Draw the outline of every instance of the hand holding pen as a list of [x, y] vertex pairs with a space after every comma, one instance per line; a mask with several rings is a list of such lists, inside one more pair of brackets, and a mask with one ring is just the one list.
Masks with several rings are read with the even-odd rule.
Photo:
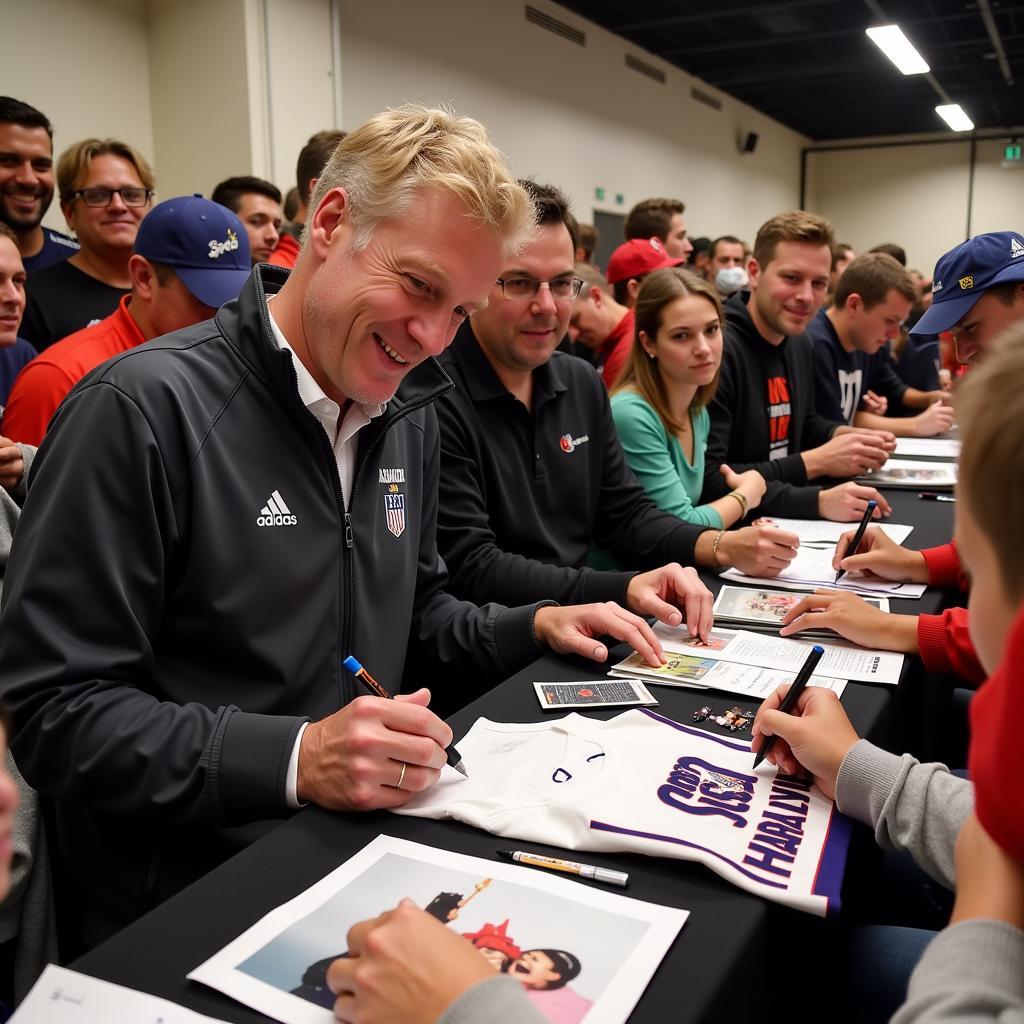
[[819, 788], [828, 798], [834, 798], [837, 778], [842, 761], [859, 738], [834, 691], [819, 686], [808, 686], [787, 714], [781, 711], [781, 705], [791, 687], [783, 684], [763, 702], [752, 725], [753, 749], [763, 753], [769, 739], [774, 740], [768, 758], [783, 774], [810, 772]]
[[450, 727], [427, 708], [430, 698], [429, 690], [424, 689], [387, 700], [358, 696], [339, 710], [318, 721], [307, 724], [301, 736], [298, 760], [297, 796], [299, 803], [313, 803], [331, 810], [368, 810], [401, 806], [415, 794], [437, 783], [446, 760], [445, 748], [451, 744], [453, 736]]

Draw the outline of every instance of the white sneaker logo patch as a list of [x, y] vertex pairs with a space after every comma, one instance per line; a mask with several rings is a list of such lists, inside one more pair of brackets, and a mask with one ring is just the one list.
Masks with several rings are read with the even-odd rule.
[[278, 491], [274, 490], [268, 500], [266, 505], [262, 508], [259, 516], [256, 521], [258, 526], [264, 527], [281, 526], [292, 526], [297, 525], [297, 517], [291, 513], [288, 507]]

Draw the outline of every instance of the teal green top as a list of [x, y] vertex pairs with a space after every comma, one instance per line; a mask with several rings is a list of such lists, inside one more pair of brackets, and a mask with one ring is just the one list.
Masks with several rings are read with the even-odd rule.
[[632, 391], [620, 391], [611, 398], [612, 413], [628, 464], [658, 507], [688, 522], [719, 529], [723, 526], [720, 514], [709, 505], [698, 505], [704, 478], [705, 453], [709, 431], [709, 416], [705, 407], [691, 417], [694, 440], [694, 461], [692, 466], [687, 460], [679, 440], [669, 434], [656, 412], [643, 397]]

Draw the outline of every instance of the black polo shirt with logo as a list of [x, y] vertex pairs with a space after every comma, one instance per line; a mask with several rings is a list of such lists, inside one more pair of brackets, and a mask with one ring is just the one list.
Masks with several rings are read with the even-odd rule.
[[478, 604], [493, 601], [514, 606], [548, 598], [567, 604], [611, 599], [623, 602], [632, 572], [597, 571], [585, 565], [592, 546], [604, 548], [620, 563], [642, 571], [674, 561], [693, 566], [695, 540], [705, 529], [658, 510], [628, 467], [611, 416], [607, 393], [596, 371], [583, 360], [557, 352], [534, 372], [532, 411], [513, 396], [499, 380], [466, 322], [439, 361], [457, 386], [435, 403], [442, 436], [437, 544], [451, 575], [450, 592]]

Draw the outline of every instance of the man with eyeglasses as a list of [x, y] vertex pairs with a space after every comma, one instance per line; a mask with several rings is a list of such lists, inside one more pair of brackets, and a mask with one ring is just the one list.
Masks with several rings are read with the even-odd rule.
[[142, 222], [128, 266], [133, 288], [110, 316], [55, 343], [25, 367], [12, 388], [1, 426], [8, 437], [21, 443], [39, 446], [56, 409], [75, 384], [96, 366], [151, 339], [209, 320], [220, 306], [237, 297], [251, 270], [248, 241], [241, 220], [227, 208], [197, 195], [174, 198], [157, 205]]
[[78, 250], [78, 243], [65, 234], [42, 226], [41, 222], [52, 202], [54, 191], [52, 125], [42, 112], [15, 98], [4, 96], [0, 98], [0, 220], [14, 232], [25, 273], [32, 273], [52, 264], [66, 259]]
[[[533, 243], [506, 263], [483, 306], [468, 319], [440, 361], [457, 386], [437, 402], [442, 449], [437, 543], [450, 572], [452, 593], [470, 601], [616, 601], [635, 612], [678, 624], [682, 609], [692, 632], [704, 634], [711, 624], [711, 597], [692, 566], [735, 563], [760, 576], [771, 572], [769, 547], [748, 536], [704, 530], [656, 508], [628, 467], [613, 422], [606, 390], [591, 365], [554, 349], [565, 334], [582, 281], [574, 273], [576, 222], [563, 195], [551, 187], [523, 181], [535, 204], [539, 226]], [[598, 571], [587, 565], [595, 544], [632, 571]]]
[[70, 258], [31, 275], [22, 335], [40, 351], [62, 338], [113, 313], [122, 297], [130, 293], [131, 283], [128, 265], [140, 223], [150, 208], [156, 182], [148, 162], [133, 147], [117, 140], [90, 138], [73, 145], [62, 154], [57, 167], [57, 181], [62, 211], [69, 227], [77, 235], [81, 249]]

